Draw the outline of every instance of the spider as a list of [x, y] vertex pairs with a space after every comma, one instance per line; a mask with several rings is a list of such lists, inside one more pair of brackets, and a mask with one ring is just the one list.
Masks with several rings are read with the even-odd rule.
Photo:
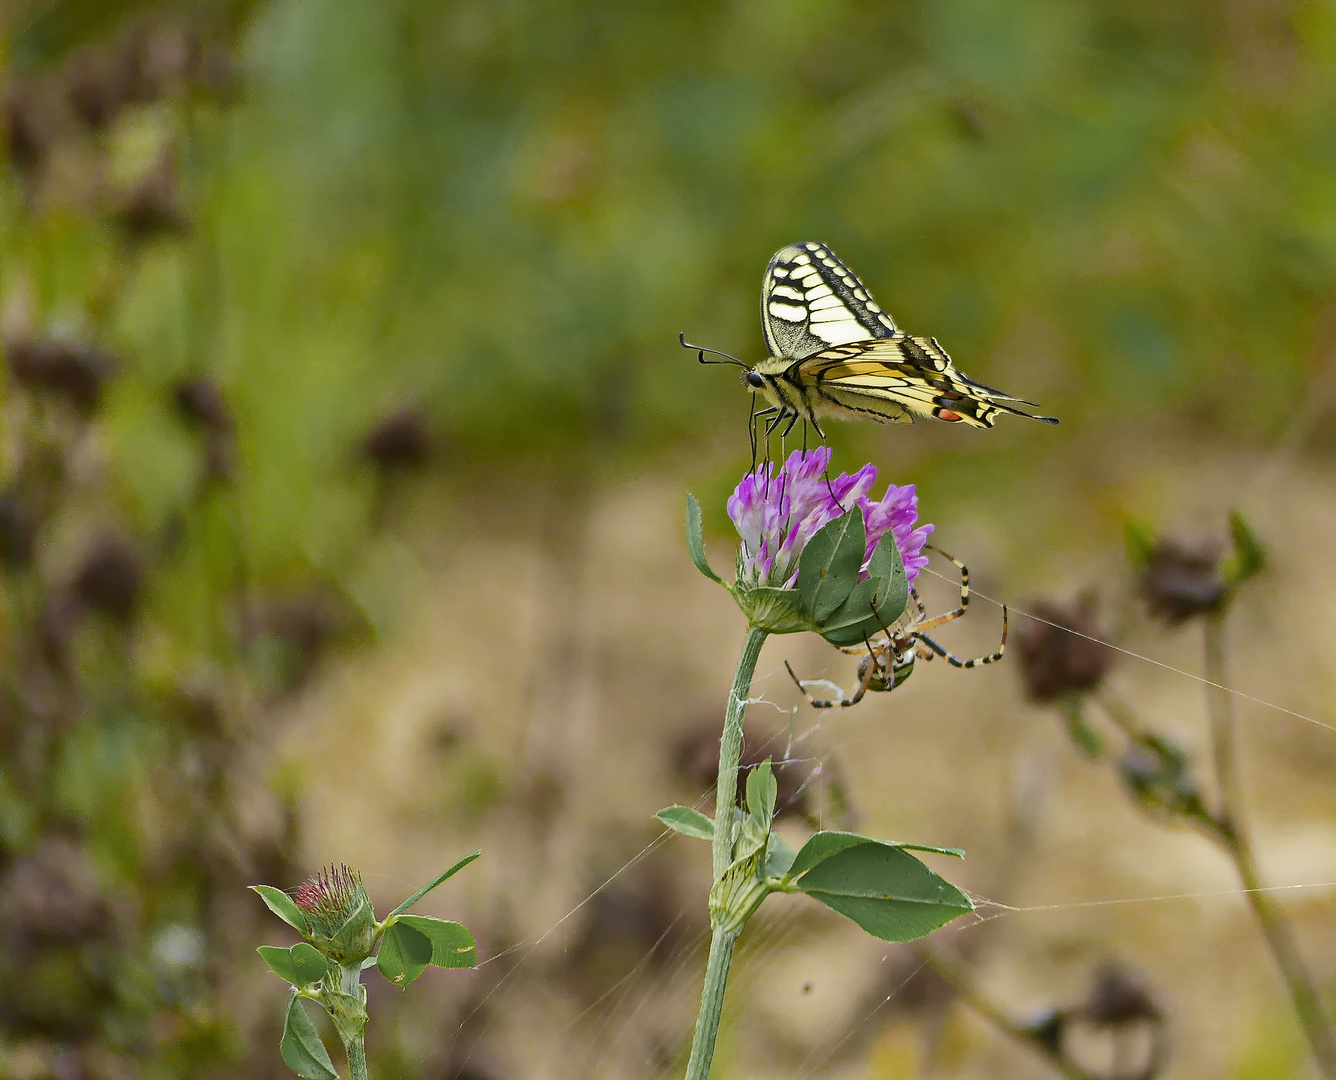
[[[1004, 604], [1001, 641], [996, 653], [967, 660], [960, 660], [927, 635], [926, 631], [961, 617], [966, 613], [970, 600], [969, 572], [965, 564], [939, 548], [926, 544], [925, 549], [933, 551], [952, 562], [961, 574], [959, 607], [930, 619], [915, 589], [909, 591], [915, 614], [907, 622], [900, 620], [893, 629], [882, 626], [886, 638], [866, 641], [864, 646], [841, 647], [840, 652], [862, 655], [856, 688], [848, 698], [837, 686], [838, 700], [818, 700], [810, 694], [804, 681], [799, 679], [786, 660], [785, 665], [803, 695], [814, 708], [824, 709], [855, 706], [867, 692], [883, 692], [896, 689], [912, 672], [916, 659], [931, 661], [936, 656], [944, 657], [953, 667], [968, 669], [998, 661], [1003, 657], [1007, 638], [1007, 609]], [[809, 684], [826, 680], [809, 680]]]

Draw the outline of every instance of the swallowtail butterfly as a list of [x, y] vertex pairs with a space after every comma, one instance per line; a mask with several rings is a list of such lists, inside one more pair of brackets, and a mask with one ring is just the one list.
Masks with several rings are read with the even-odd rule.
[[978, 427], [992, 427], [999, 413], [1009, 413], [1053, 424], [1057, 419], [1026, 412], [1017, 406], [1035, 404], [966, 378], [935, 339], [912, 336], [899, 329], [850, 269], [825, 244], [806, 242], [784, 247], [771, 258], [762, 286], [761, 313], [768, 357], [747, 370], [743, 380], [754, 391], [762, 391], [773, 406], [756, 416], [768, 418], [767, 431], [788, 419], [788, 431], [800, 419], [813, 424], [819, 434], [818, 418], [825, 415], [899, 423], [911, 423], [917, 414]]

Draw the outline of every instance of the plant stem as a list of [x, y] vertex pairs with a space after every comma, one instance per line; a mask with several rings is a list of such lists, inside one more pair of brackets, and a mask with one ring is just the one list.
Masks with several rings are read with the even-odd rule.
[[341, 986], [339, 992], [326, 996], [325, 1007], [330, 1015], [344, 1048], [349, 1067], [351, 1080], [370, 1080], [365, 1053], [364, 1032], [367, 1018], [361, 983], [361, 965], [341, 966]]
[[346, 1054], [350, 1070], [351, 1080], [369, 1080], [369, 1076], [365, 1054], [364, 1041], [361, 1037], [357, 1037], [345, 1046]]
[[[767, 632], [751, 627], [739, 659], [728, 701], [721, 739], [715, 803], [715, 829], [712, 844], [713, 883], [722, 879], [732, 860], [739, 817], [737, 809], [737, 779], [741, 754], [743, 718], [753, 676]], [[710, 1071], [721, 1014], [725, 988], [737, 932], [713, 926], [702, 997], [685, 1080], [706, 1080]]]
[[686, 1073], [686, 1080], [706, 1080], [711, 1067], [722, 1008], [725, 987], [731, 964], [733, 948], [737, 937], [736, 933], [715, 928], [712, 934], [699, 1013], [694, 1033], [691, 1052]]
[[1067, 1080], [1099, 1080], [1096, 1076], [1068, 1059], [1062, 1052], [1060, 1046], [1046, 1040], [1040, 1031], [1026, 1027], [1006, 1014], [990, 1000], [977, 991], [961, 965], [939, 952], [923, 947], [914, 947], [915, 954], [921, 958], [926, 966], [942, 979], [971, 1010], [1005, 1034], [1029, 1047], [1044, 1058]]
[[1264, 886], [1249, 837], [1240, 816], [1240, 783], [1237, 767], [1235, 721], [1231, 696], [1220, 687], [1227, 686], [1224, 637], [1225, 617], [1223, 609], [1208, 616], [1205, 626], [1205, 675], [1214, 685], [1207, 688], [1213, 755], [1220, 802], [1216, 815], [1216, 833], [1235, 863], [1247, 899], [1289, 992], [1297, 1015], [1319, 1069], [1328, 1080], [1336, 1080], [1336, 1035], [1327, 1019], [1323, 1003], [1295, 941], [1292, 928]]

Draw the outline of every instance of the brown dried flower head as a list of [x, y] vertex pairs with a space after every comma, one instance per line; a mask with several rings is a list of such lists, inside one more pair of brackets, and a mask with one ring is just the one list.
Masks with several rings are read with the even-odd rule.
[[1097, 687], [1104, 677], [1115, 655], [1112, 649], [1091, 638], [1098, 637], [1093, 598], [1087, 595], [1069, 606], [1042, 600], [1030, 605], [1037, 619], [1028, 621], [1021, 629], [1019, 639], [1021, 669], [1028, 696], [1035, 702], [1047, 703], [1073, 693], [1087, 692]]

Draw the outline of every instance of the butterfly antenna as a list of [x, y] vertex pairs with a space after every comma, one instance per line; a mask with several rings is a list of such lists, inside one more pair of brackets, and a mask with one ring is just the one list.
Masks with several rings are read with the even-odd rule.
[[[747, 364], [729, 354], [713, 349], [694, 345], [686, 342], [684, 332], [679, 332], [679, 343], [684, 348], [698, 352], [698, 362], [704, 364], [714, 364], [731, 363], [744, 368], [748, 368]], [[705, 353], [710, 353], [724, 358], [720, 360], [706, 360]]]

